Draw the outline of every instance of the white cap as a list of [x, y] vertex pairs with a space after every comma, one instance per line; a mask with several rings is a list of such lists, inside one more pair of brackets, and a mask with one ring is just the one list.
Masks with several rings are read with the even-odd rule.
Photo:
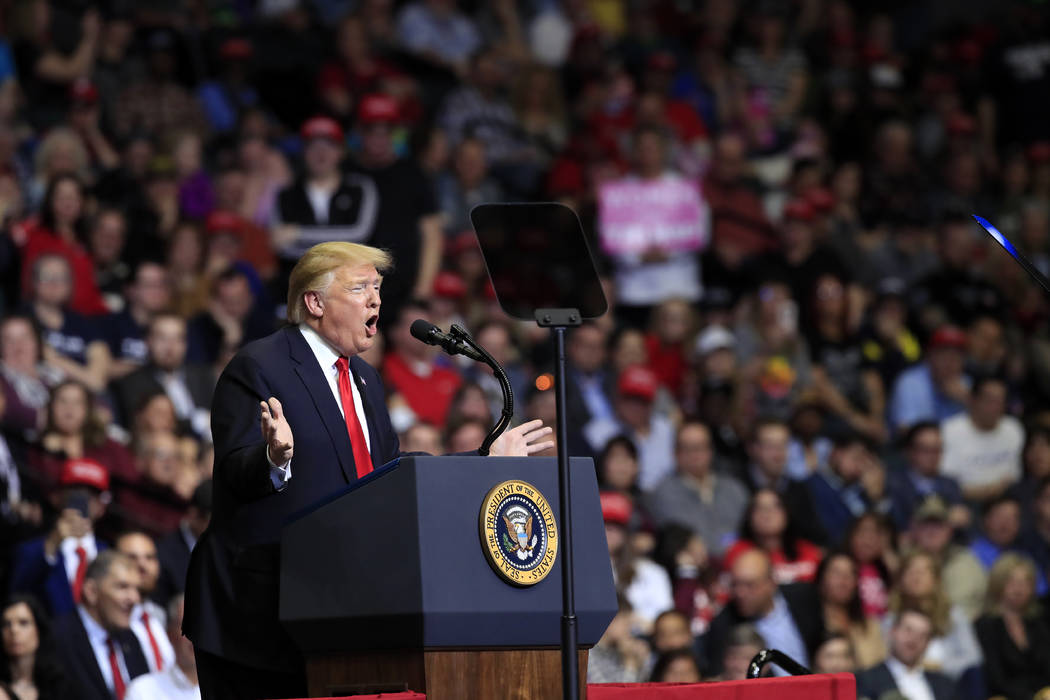
[[723, 326], [719, 325], [712, 325], [703, 330], [699, 335], [695, 344], [695, 350], [698, 355], [706, 355], [716, 350], [723, 349], [731, 349], [735, 347], [736, 340], [734, 334]]

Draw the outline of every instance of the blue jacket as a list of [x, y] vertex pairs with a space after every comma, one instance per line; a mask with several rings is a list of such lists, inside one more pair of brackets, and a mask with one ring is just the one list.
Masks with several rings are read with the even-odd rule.
[[[72, 612], [75, 608], [72, 590], [61, 552], [56, 557], [57, 561], [53, 565], [48, 563], [45, 556], [44, 537], [20, 543], [14, 553], [12, 566], [11, 587], [12, 592], [32, 594], [46, 606], [53, 618]], [[96, 541], [97, 550], [102, 551], [106, 548], [104, 544]]]

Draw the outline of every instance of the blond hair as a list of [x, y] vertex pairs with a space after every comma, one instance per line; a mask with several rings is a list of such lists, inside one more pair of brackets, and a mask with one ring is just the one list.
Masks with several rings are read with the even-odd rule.
[[[984, 612], [990, 614], [1000, 614], [1003, 594], [1009, 577], [1018, 569], [1022, 569], [1028, 577], [1032, 585], [1033, 595], [1035, 591], [1037, 575], [1036, 566], [1030, 558], [1015, 552], [1007, 552], [1000, 556], [989, 572]], [[1029, 604], [1024, 612], [1024, 616], [1032, 616], [1038, 612], [1038, 602], [1034, 594]]]
[[304, 298], [307, 292], [323, 292], [329, 287], [337, 269], [344, 267], [358, 267], [364, 265], [372, 265], [383, 275], [393, 267], [393, 256], [386, 250], [360, 244], [338, 241], [317, 244], [307, 250], [294, 267], [290, 275], [287, 302], [287, 318], [290, 323], [302, 323], [308, 316]]
[[[913, 550], [904, 557], [897, 571], [896, 583], [889, 596], [889, 610], [896, 615], [909, 608], [920, 610], [930, 618], [933, 630], [932, 637], [939, 637], [949, 633], [952, 625], [951, 616], [951, 602], [943, 588], [940, 567], [936, 559], [925, 551]], [[924, 595], [909, 594], [902, 590], [902, 583], [908, 570], [919, 560], [926, 560], [930, 565], [933, 573], [934, 585], [932, 590]]]

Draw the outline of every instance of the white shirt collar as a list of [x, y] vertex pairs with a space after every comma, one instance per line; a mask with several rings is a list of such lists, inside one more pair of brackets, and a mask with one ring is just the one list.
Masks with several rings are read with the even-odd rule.
[[107, 641], [111, 636], [86, 610], [81, 606], [77, 606], [77, 609], [88, 637], [94, 646], [105, 646]]
[[341, 355], [318, 333], [312, 327], [302, 322], [298, 327], [308, 345], [322, 367], [332, 368]]

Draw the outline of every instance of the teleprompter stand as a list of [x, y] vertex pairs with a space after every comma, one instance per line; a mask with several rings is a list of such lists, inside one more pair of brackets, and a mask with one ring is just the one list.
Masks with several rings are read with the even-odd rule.
[[550, 328], [554, 351], [554, 387], [556, 399], [556, 438], [563, 555], [562, 564], [561, 664], [563, 698], [574, 700], [579, 697], [578, 640], [575, 594], [572, 510], [569, 499], [572, 489], [568, 450], [565, 377], [565, 329], [581, 325], [584, 318], [594, 318], [606, 312], [607, 305], [589, 249], [577, 216], [569, 207], [555, 203], [532, 204], [482, 204], [471, 210], [471, 217], [497, 298], [506, 313], [521, 320], [534, 320], [539, 326]]

